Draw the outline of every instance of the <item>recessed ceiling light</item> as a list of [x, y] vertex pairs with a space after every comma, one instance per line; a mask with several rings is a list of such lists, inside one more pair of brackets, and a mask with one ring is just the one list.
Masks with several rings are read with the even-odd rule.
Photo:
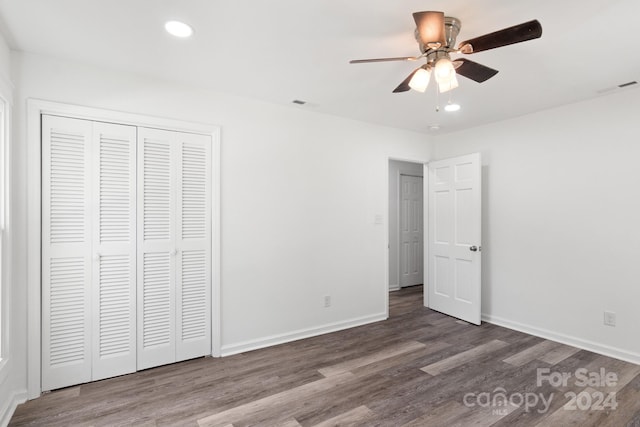
[[190, 37], [193, 33], [193, 29], [188, 25], [182, 22], [178, 21], [169, 21], [165, 23], [165, 28], [168, 33], [176, 37], [185, 38]]
[[450, 112], [454, 112], [460, 110], [460, 108], [461, 108], [459, 104], [450, 104], [452, 103], [448, 104], [444, 107], [445, 111]]

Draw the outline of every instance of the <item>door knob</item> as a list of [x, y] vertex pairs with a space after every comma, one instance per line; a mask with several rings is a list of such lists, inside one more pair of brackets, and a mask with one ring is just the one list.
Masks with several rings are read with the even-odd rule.
[[470, 245], [469, 250], [474, 252], [478, 251], [478, 247], [474, 245], [475, 246], [471, 246]]

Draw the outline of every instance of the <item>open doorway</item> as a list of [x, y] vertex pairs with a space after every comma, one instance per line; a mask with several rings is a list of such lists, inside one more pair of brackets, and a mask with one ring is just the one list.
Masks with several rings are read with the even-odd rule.
[[[422, 277], [421, 291], [424, 306], [476, 325], [481, 325], [481, 184], [482, 166], [480, 152], [429, 162], [428, 173], [423, 162], [388, 160], [389, 186], [388, 287], [385, 292], [400, 290], [397, 294], [404, 294], [412, 283], [402, 280], [404, 276]], [[413, 228], [422, 237], [422, 242], [410, 240], [403, 234]], [[402, 177], [422, 177], [424, 193], [418, 190], [420, 181]], [[416, 191], [407, 190], [409, 185], [416, 185]], [[408, 243], [417, 250], [412, 252], [406, 247]], [[417, 263], [412, 266], [412, 259], [420, 260], [423, 265]], [[423, 199], [412, 196], [419, 192]], [[403, 211], [403, 206], [410, 206], [409, 211]], [[419, 291], [409, 293], [415, 296]], [[416, 217], [412, 222], [411, 213]], [[402, 258], [407, 253], [409, 258]]]
[[423, 251], [424, 245], [423, 202], [423, 181], [424, 167], [422, 163], [394, 160], [389, 160], [389, 210], [388, 214], [389, 222], [389, 262], [389, 291], [391, 292], [414, 286], [422, 288], [424, 277], [424, 260]]

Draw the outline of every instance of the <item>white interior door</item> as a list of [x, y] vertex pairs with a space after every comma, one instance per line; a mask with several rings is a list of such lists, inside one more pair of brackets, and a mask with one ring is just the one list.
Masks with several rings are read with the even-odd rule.
[[93, 226], [92, 311], [93, 315], [92, 334], [92, 381], [136, 371], [136, 142], [136, 127], [98, 122], [93, 122], [93, 163], [92, 167], [93, 183]]
[[136, 370], [135, 306], [136, 238], [135, 231], [136, 127], [44, 115], [42, 119], [43, 175], [42, 208], [43, 215], [42, 234], [43, 265], [42, 272], [43, 351], [42, 390], [48, 390], [132, 372]]
[[146, 128], [139, 128], [138, 151], [138, 370], [209, 354], [211, 350], [212, 217], [212, 142], [209, 136]]
[[212, 251], [212, 167], [212, 145], [210, 136], [185, 133], [177, 133], [176, 137], [179, 148], [178, 175], [178, 200], [176, 244], [176, 361], [198, 357], [210, 353], [211, 343], [211, 297], [212, 269], [211, 265]]
[[137, 368], [142, 369], [175, 362], [175, 354], [176, 342], [175, 338], [176, 322], [175, 292], [176, 238], [175, 228], [176, 216], [176, 177], [177, 145], [174, 140], [174, 132], [145, 128], [138, 128], [138, 239], [137, 310], [138, 334]]
[[475, 324], [480, 324], [481, 302], [481, 161], [479, 153], [432, 162], [428, 164], [429, 176], [429, 208], [428, 221], [429, 225], [428, 252], [428, 299], [430, 308]]
[[91, 159], [92, 123], [88, 121], [51, 116], [42, 116], [42, 390], [48, 390], [91, 381], [91, 345], [91, 265], [92, 259], [91, 230]]
[[423, 208], [423, 178], [418, 176], [400, 175], [400, 188], [401, 192], [400, 203], [400, 252], [399, 256], [400, 260], [400, 287], [404, 287], [423, 284]]

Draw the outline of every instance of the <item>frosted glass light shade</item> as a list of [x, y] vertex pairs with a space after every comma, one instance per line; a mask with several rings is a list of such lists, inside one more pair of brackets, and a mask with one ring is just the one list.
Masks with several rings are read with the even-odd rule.
[[453, 65], [450, 59], [446, 58], [441, 58], [436, 62], [435, 69], [435, 78], [438, 83], [444, 83], [450, 80], [455, 77], [455, 70]]
[[419, 92], [424, 92], [428, 86], [431, 74], [431, 70], [426, 70], [423, 68], [418, 69], [409, 82], [409, 87]]
[[447, 81], [439, 83], [438, 84], [439, 89], [440, 93], [443, 93], [449, 91], [458, 87], [459, 86], [455, 72], [454, 72], [450, 79]]

